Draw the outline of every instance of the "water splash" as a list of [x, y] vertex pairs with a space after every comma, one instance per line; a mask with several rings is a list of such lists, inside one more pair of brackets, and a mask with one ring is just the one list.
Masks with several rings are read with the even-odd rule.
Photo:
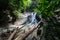
[[31, 14], [27, 16], [27, 20], [22, 24], [24, 25], [30, 25], [38, 23], [37, 22], [36, 17], [36, 13], [35, 12], [31, 12], [33, 13], [29, 13]]
[[32, 12], [34, 13], [31, 13], [31, 15], [30, 22], [31, 20], [30, 25], [32, 24], [35, 24], [36, 22], [36, 13]]

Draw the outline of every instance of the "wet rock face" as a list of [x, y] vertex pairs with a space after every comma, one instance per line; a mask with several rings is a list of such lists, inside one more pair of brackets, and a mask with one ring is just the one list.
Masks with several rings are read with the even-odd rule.
[[36, 16], [36, 20], [39, 22], [41, 19], [37, 13]]

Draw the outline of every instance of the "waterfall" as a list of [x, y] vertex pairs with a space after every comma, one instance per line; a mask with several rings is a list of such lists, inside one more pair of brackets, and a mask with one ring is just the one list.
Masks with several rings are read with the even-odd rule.
[[35, 24], [37, 20], [36, 19], [36, 13], [32, 12], [34, 13], [31, 13], [31, 15], [30, 22], [31, 20], [30, 25], [32, 24]]
[[29, 13], [31, 14], [27, 16], [27, 20], [22, 24], [24, 25], [29, 25], [36, 24], [37, 23], [36, 14], [35, 12], [31, 12], [33, 13]]

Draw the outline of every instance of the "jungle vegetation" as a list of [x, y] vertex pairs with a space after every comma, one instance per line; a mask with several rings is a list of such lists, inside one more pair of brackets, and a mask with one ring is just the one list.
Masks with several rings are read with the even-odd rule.
[[[60, 16], [60, 11], [56, 12], [54, 12], [58, 9], [60, 9], [60, 0], [0, 0], [0, 26], [3, 27], [1, 26], [6, 26], [6, 24], [10, 23], [8, 22], [13, 22], [11, 23], [15, 22], [18, 17], [19, 12], [20, 13], [23, 13], [24, 11], [29, 12], [37, 12], [38, 15], [41, 15], [44, 21], [43, 23], [44, 23], [42, 27], [43, 27], [44, 33], [43, 31], [43, 36], [45, 40], [60, 40], [60, 22], [57, 22], [59, 21], [55, 18], [55, 14], [56, 15]], [[12, 21], [9, 21], [9, 19], [8, 15], [9, 15], [13, 18]]]

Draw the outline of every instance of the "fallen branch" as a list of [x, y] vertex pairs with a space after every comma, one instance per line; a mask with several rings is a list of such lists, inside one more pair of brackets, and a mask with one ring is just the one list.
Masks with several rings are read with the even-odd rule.
[[32, 32], [38, 28], [37, 26], [38, 26], [40, 22], [41, 24], [41, 21], [35, 25], [30, 31], [23, 33], [23, 34], [18, 36], [15, 40], [25, 40]]
[[15, 29], [13, 33], [12, 33], [8, 39], [8, 40], [12, 40], [12, 39], [16, 33], [17, 31], [17, 29]]

